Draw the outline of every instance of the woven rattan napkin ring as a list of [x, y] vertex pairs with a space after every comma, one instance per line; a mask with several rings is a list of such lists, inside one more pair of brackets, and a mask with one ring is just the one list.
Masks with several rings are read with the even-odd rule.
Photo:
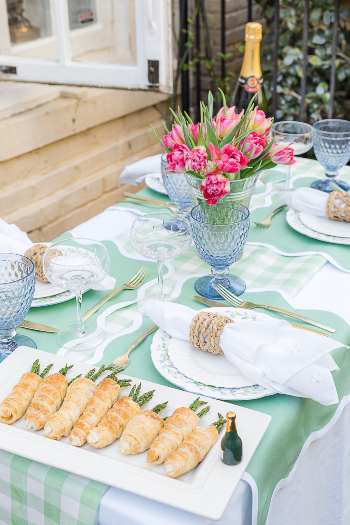
[[350, 195], [344, 192], [338, 191], [334, 191], [330, 193], [327, 202], [327, 215], [329, 219], [339, 221], [350, 222]]
[[218, 355], [223, 355], [223, 352], [220, 346], [220, 337], [226, 325], [233, 322], [231, 318], [211, 312], [204, 311], [196, 314], [191, 323], [189, 337], [191, 345], [200, 351], [212, 353]]

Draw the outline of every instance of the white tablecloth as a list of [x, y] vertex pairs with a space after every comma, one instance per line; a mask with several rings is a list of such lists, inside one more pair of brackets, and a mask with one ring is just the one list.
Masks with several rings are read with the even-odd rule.
[[[343, 400], [330, 424], [318, 434], [312, 435], [306, 444], [288, 479], [282, 481], [276, 489], [270, 508], [267, 525], [350, 525], [350, 519], [350, 421], [350, 398]], [[239, 484], [221, 520], [214, 522], [113, 488], [108, 490], [101, 502], [99, 517], [99, 525], [180, 525], [207, 525], [212, 522], [222, 525], [250, 525], [255, 523], [256, 492], [253, 480], [247, 475]], [[294, 308], [313, 309], [322, 309], [336, 313], [350, 324], [350, 274], [343, 273], [327, 263], [294, 298], [286, 298]], [[100, 239], [112, 239], [118, 235], [118, 230], [125, 232], [125, 224], [112, 222], [108, 210], [72, 230], [77, 235]], [[130, 220], [130, 216], [125, 213], [125, 220]]]

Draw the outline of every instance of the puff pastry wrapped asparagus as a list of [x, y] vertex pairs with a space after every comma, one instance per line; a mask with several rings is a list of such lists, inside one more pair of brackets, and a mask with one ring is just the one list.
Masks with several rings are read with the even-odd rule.
[[126, 455], [133, 455], [141, 453], [148, 449], [153, 441], [159, 433], [164, 424], [164, 420], [158, 415], [166, 407], [168, 402], [164, 402], [155, 406], [152, 410], [144, 411], [136, 415], [129, 421], [124, 430], [120, 440], [120, 452]]
[[131, 380], [118, 380], [116, 372], [103, 379], [97, 387], [93, 396], [87, 405], [84, 411], [74, 426], [69, 437], [71, 444], [75, 446], [82, 446], [86, 443], [89, 432], [99, 423], [102, 418], [115, 402], [118, 398], [121, 388], [129, 386]]
[[149, 401], [153, 396], [154, 390], [141, 395], [140, 396], [141, 386], [140, 382], [138, 386], [134, 385], [128, 396], [123, 397], [117, 400], [112, 407], [103, 417], [98, 425], [90, 431], [87, 437], [88, 444], [95, 448], [103, 448], [109, 445], [118, 439], [122, 433], [129, 420], [142, 411], [141, 407]]
[[176, 478], [194, 469], [205, 457], [216, 442], [219, 436], [219, 434], [226, 420], [219, 414], [218, 421], [207, 427], [201, 427], [197, 426], [184, 440], [177, 450], [176, 450], [169, 455], [164, 464], [166, 473], [169, 477]]
[[199, 423], [200, 417], [204, 416], [210, 409], [208, 406], [202, 409], [197, 416], [196, 412], [201, 406], [208, 404], [198, 398], [188, 407], [178, 407], [171, 416], [166, 419], [163, 427], [159, 434], [153, 442], [147, 453], [147, 459], [149, 463], [162, 464], [164, 462], [171, 452], [175, 451], [180, 445], [185, 437], [193, 431]]
[[43, 379], [52, 367], [52, 365], [50, 365], [44, 369], [40, 375], [40, 363], [37, 359], [33, 364], [30, 372], [24, 373], [21, 377], [20, 381], [14, 386], [11, 392], [3, 401], [0, 406], [0, 422], [8, 424], [12, 424], [18, 420], [24, 415]]
[[73, 365], [69, 366], [67, 365], [56, 373], [49, 375], [43, 379], [35, 393], [27, 411], [25, 415], [25, 421], [27, 429], [37, 431], [42, 429], [49, 418], [52, 415], [58, 410], [61, 405], [67, 391], [68, 383], [66, 375]]
[[77, 377], [69, 384], [65, 398], [62, 405], [58, 411], [48, 419], [44, 427], [44, 434], [49, 438], [58, 440], [68, 436], [73, 426], [77, 421], [91, 399], [95, 393], [96, 387], [95, 380], [106, 371], [107, 367], [103, 366], [96, 372], [95, 368], [91, 370], [83, 377]]

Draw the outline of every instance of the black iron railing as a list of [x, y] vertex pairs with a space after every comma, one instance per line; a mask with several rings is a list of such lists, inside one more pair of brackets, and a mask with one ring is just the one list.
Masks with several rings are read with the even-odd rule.
[[[181, 75], [181, 101], [183, 109], [198, 117], [199, 105], [202, 96], [204, 68], [202, 66], [202, 60], [197, 57], [203, 57], [208, 61], [213, 60], [210, 41], [208, 41], [208, 20], [206, 14], [206, 0], [180, 0], [180, 18], [179, 57], [182, 61]], [[301, 66], [302, 70], [298, 97], [300, 104], [299, 119], [306, 120], [306, 97], [308, 90], [308, 76], [312, 74], [312, 67], [308, 61], [308, 55], [310, 16], [310, 0], [305, 0], [302, 39], [302, 48], [303, 58]], [[275, 115], [278, 108], [278, 84], [279, 66], [280, 8], [280, 0], [271, 0], [274, 4], [274, 12], [272, 28], [273, 34], [271, 97], [271, 114]], [[334, 113], [334, 104], [336, 85], [336, 61], [339, 25], [340, 0], [334, 0], [334, 18], [332, 32], [332, 57], [329, 81], [328, 117], [332, 117]], [[226, 0], [220, 0], [220, 54], [221, 58], [218, 70], [219, 75], [224, 83], [227, 73], [226, 46], [227, 48], [226, 36], [228, 28], [226, 14]], [[194, 23], [194, 42], [191, 47], [188, 42], [189, 28], [188, 22], [190, 14]], [[253, 21], [254, 17], [253, 0], [247, 0], [247, 21]], [[191, 53], [196, 55], [195, 65], [191, 70]]]

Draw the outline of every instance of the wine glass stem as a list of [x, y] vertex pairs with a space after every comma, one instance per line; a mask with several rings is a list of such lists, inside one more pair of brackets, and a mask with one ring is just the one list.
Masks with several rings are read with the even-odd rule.
[[157, 276], [159, 291], [160, 295], [160, 299], [164, 299], [164, 274], [163, 270], [164, 268], [164, 264], [162, 261], [158, 260], [157, 263]]
[[288, 173], [286, 182], [285, 187], [286, 190], [288, 190], [292, 189], [292, 167], [290, 164], [288, 167]]
[[77, 315], [78, 335], [82, 337], [85, 333], [85, 329], [84, 322], [82, 315], [82, 304], [83, 296], [81, 290], [80, 292], [76, 294], [76, 309]]

